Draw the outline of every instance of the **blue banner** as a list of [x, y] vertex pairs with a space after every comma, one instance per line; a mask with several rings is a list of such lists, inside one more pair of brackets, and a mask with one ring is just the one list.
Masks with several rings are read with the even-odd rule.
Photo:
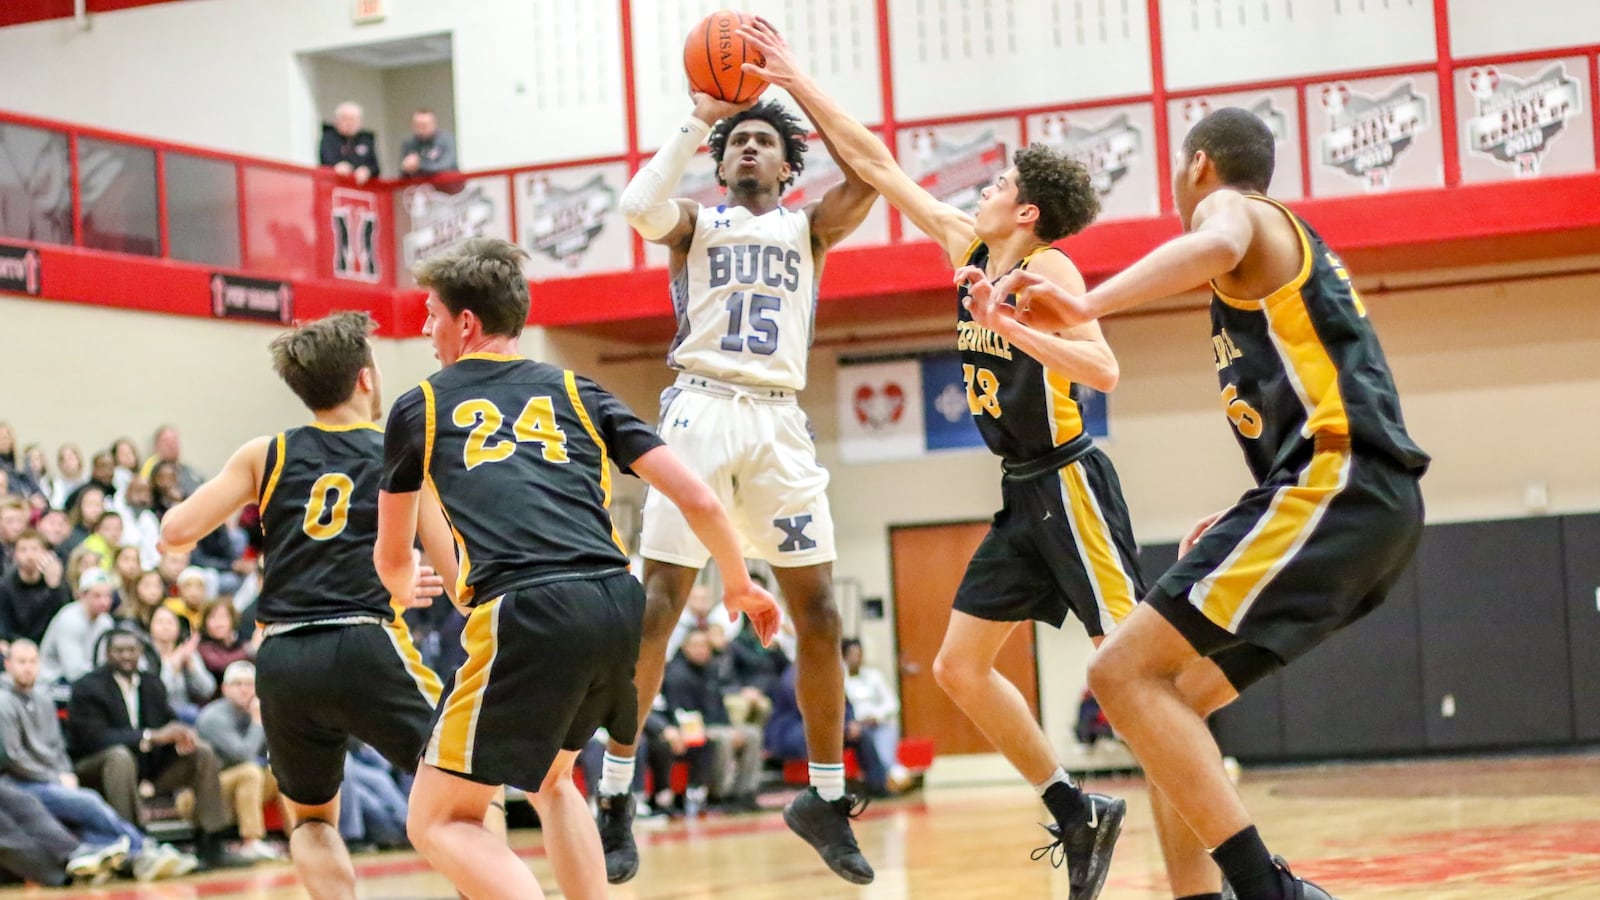
[[960, 352], [951, 351], [926, 354], [920, 357], [923, 393], [925, 449], [935, 451], [985, 447], [984, 441], [970, 413]]

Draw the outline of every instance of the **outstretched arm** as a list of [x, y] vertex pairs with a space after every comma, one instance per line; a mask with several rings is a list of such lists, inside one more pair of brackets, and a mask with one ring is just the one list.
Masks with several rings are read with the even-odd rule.
[[668, 246], [679, 252], [686, 252], [693, 234], [698, 205], [692, 200], [671, 197], [691, 159], [709, 134], [715, 122], [749, 107], [751, 103], [736, 104], [724, 102], [702, 93], [694, 93], [694, 113], [684, 120], [646, 165], [633, 176], [620, 198], [619, 205], [627, 222], [646, 240]]
[[[989, 283], [980, 269], [968, 265], [957, 272], [956, 281], [969, 287], [965, 305], [979, 324], [997, 333], [1040, 362], [1050, 371], [1103, 392], [1114, 390], [1119, 378], [1119, 365], [1097, 322], [1089, 321], [1055, 335], [1018, 321], [1017, 309], [1005, 301], [1007, 295], [1001, 286]], [[1029, 271], [1044, 283], [1072, 293], [1083, 293], [1083, 278], [1069, 258], [1058, 253], [1045, 253], [1029, 266]]]
[[161, 539], [168, 550], [192, 550], [196, 543], [226, 522], [231, 515], [257, 497], [271, 437], [259, 437], [244, 444], [232, 455], [219, 474], [202, 485], [189, 497], [168, 511], [162, 520]]
[[875, 134], [849, 116], [796, 65], [791, 53], [773, 28], [763, 20], [742, 26], [739, 34], [765, 56], [765, 67], [746, 62], [744, 69], [788, 90], [817, 127], [832, 155], [847, 173], [853, 173], [880, 193], [919, 228], [942, 246], [953, 265], [961, 265], [976, 235], [972, 217], [950, 205], [940, 202], [913, 180], [899, 167], [889, 150]]
[[1158, 247], [1130, 267], [1088, 292], [1066, 290], [1023, 270], [1014, 271], [995, 286], [1003, 294], [1016, 293], [1019, 321], [1036, 327], [1060, 331], [1161, 298], [1183, 293], [1234, 270], [1241, 263], [1254, 238], [1254, 226], [1243, 195], [1229, 189], [1213, 193], [1199, 203], [1191, 220], [1191, 231]]

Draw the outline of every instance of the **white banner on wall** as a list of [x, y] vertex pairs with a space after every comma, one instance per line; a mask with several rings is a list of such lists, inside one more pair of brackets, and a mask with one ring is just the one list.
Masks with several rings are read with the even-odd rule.
[[1264, 121], [1272, 131], [1276, 145], [1274, 174], [1271, 186], [1272, 196], [1288, 200], [1304, 197], [1300, 158], [1300, 138], [1296, 110], [1296, 96], [1293, 88], [1285, 87], [1260, 91], [1216, 94], [1170, 101], [1168, 118], [1171, 150], [1176, 164], [1183, 159], [1182, 152], [1183, 141], [1195, 124], [1215, 110], [1230, 107], [1244, 108]]
[[918, 457], [925, 452], [921, 366], [915, 356], [860, 364], [847, 364], [842, 360], [838, 370], [837, 392], [840, 458], [847, 463], [874, 462]]
[[1086, 167], [1101, 202], [1100, 220], [1154, 216], [1159, 213], [1159, 198], [1154, 157], [1154, 116], [1150, 104], [1139, 104], [1119, 107], [1043, 114], [1028, 117], [1029, 142], [1037, 141], [1082, 162]]
[[1442, 143], [1437, 119], [1438, 91], [1436, 76], [1429, 73], [1399, 77], [1330, 82], [1308, 86], [1306, 100], [1311, 113], [1310, 135], [1313, 163], [1312, 196], [1325, 196], [1383, 192], [1393, 189], [1431, 187], [1443, 185]]
[[1593, 123], [1587, 112], [1588, 60], [1581, 56], [1558, 60], [1474, 67], [1456, 72], [1457, 110], [1461, 126], [1460, 143], [1463, 180], [1467, 182], [1500, 180], [1591, 171], [1594, 167]]
[[527, 269], [532, 279], [624, 270], [632, 267], [632, 235], [618, 208], [618, 199], [627, 181], [626, 165], [620, 163], [518, 174], [515, 183], [518, 202], [519, 242], [531, 257]]
[[408, 272], [418, 262], [451, 249], [472, 237], [494, 237], [510, 239], [506, 192], [507, 180], [502, 176], [441, 185], [425, 184], [403, 190], [396, 197], [397, 213], [409, 218], [409, 226], [401, 236], [402, 267]]

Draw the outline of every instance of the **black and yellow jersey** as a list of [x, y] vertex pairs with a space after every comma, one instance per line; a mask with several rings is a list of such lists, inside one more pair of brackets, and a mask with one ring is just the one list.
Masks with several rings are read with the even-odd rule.
[[[957, 348], [961, 352], [969, 409], [990, 451], [1012, 464], [1033, 460], [1078, 439], [1085, 450], [1091, 445], [1085, 436], [1077, 385], [1067, 378], [1047, 370], [1044, 365], [1011, 344], [1006, 339], [975, 322], [963, 303], [968, 289], [963, 285], [958, 290]], [[977, 240], [967, 254], [965, 264], [984, 269], [989, 261], [989, 247]], [[1040, 253], [1061, 251], [1047, 246], [1038, 248], [1017, 264], [1024, 269]]]
[[383, 462], [383, 431], [371, 423], [339, 427], [314, 424], [281, 432], [269, 443], [259, 504], [265, 538], [263, 583], [257, 616], [264, 623], [293, 623], [362, 615], [392, 619], [391, 597], [378, 578], [372, 558], [377, 532], [377, 497]]
[[456, 539], [460, 566], [456, 602], [467, 604], [528, 586], [561, 579], [595, 577], [627, 569], [629, 561], [609, 516], [613, 460], [624, 470], [645, 453], [663, 443], [653, 429], [593, 382], [551, 365], [514, 356], [469, 353], [396, 400], [387, 425], [383, 490], [399, 494], [420, 490], [425, 481], [438, 496]]
[[1378, 455], [1419, 476], [1428, 466], [1429, 456], [1415, 444], [1406, 431], [1392, 374], [1362, 303], [1342, 262], [1310, 227], [1282, 205], [1258, 194], [1248, 198], [1274, 205], [1292, 221], [1300, 237], [1303, 263], [1297, 277], [1265, 298], [1247, 301], [1230, 297], [1212, 285], [1213, 348], [1222, 391], [1221, 401], [1258, 484], [1274, 475], [1296, 472], [1311, 459], [1316, 441], [1347, 442], [1355, 451]]

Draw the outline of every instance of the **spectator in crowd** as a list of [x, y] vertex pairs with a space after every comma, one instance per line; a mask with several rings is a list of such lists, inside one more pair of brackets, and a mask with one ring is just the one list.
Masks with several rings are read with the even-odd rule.
[[410, 178], [429, 177], [441, 173], [457, 171], [455, 142], [451, 134], [438, 128], [437, 117], [431, 109], [422, 108], [414, 111], [411, 121], [412, 134], [403, 144], [401, 150], [401, 169], [404, 176]]
[[9, 423], [0, 422], [0, 471], [4, 471], [9, 476], [11, 485], [16, 486], [21, 467], [14, 430]]
[[179, 503], [187, 496], [187, 492], [182, 485], [181, 468], [174, 462], [162, 460], [155, 463], [149, 476], [152, 488], [152, 508], [159, 518], [165, 515], [166, 511]]
[[120, 514], [110, 509], [106, 509], [97, 520], [92, 532], [80, 546], [91, 550], [101, 557], [101, 567], [110, 571], [113, 567], [115, 555], [122, 543], [123, 523]]
[[49, 505], [50, 477], [48, 459], [42, 447], [37, 444], [30, 444], [24, 450], [20, 470], [17, 474], [20, 479], [25, 479], [32, 484], [29, 490], [31, 496], [43, 498], [43, 504], [47, 509]]
[[118, 618], [125, 618], [123, 611], [133, 604], [138, 578], [143, 573], [138, 546], [123, 545], [116, 548], [110, 568], [114, 586], [114, 596], [113, 615]]
[[247, 859], [260, 860], [280, 859], [281, 855], [267, 840], [262, 804], [276, 801], [278, 794], [276, 783], [266, 766], [266, 736], [262, 725], [260, 706], [255, 690], [255, 667], [248, 661], [236, 661], [228, 666], [222, 678], [222, 696], [201, 710], [195, 726], [199, 737], [214, 749], [222, 767], [219, 776], [222, 792], [234, 813], [241, 841], [239, 855]]
[[205, 666], [199, 652], [200, 635], [197, 630], [184, 637], [182, 623], [172, 610], [163, 606], [157, 606], [149, 619], [149, 641], [160, 660], [160, 678], [167, 694], [169, 703], [180, 721], [191, 724], [197, 720], [201, 708], [217, 695], [217, 679]]
[[[785, 761], [806, 760], [807, 754], [803, 721], [795, 693], [795, 667], [790, 667], [785, 673], [773, 698], [773, 713], [765, 728], [764, 741], [766, 753], [773, 758]], [[866, 794], [871, 797], [888, 796], [888, 772], [873, 743], [864, 739], [864, 733], [855, 719], [854, 711], [847, 700], [846, 711], [845, 748], [853, 752], [860, 768]]]
[[373, 132], [362, 128], [363, 110], [357, 103], [345, 102], [336, 107], [333, 124], [324, 123], [319, 151], [319, 165], [332, 167], [337, 175], [354, 180], [358, 186], [380, 175], [375, 139]]
[[139, 474], [141, 468], [137, 447], [130, 437], [120, 437], [111, 444], [110, 451], [114, 465], [113, 483], [116, 493], [120, 496], [122, 491], [129, 482]]
[[[115, 613], [124, 626], [148, 636], [151, 632], [151, 621], [156, 610], [162, 608], [166, 599], [165, 586], [160, 573], [154, 570], [144, 570], [136, 579], [133, 591], [128, 600]], [[178, 619], [174, 614], [174, 623]]]
[[13, 561], [14, 547], [22, 533], [28, 528], [29, 516], [27, 503], [19, 497], [6, 496], [0, 499], [0, 569], [10, 566]]
[[771, 648], [762, 646], [758, 635], [751, 628], [741, 627], [733, 634], [724, 651], [726, 679], [733, 691], [724, 697], [732, 722], [763, 726], [772, 711], [771, 695], [789, 662], [775, 642]]
[[177, 483], [185, 496], [194, 491], [204, 480], [201, 473], [181, 461], [181, 438], [175, 425], [164, 424], [155, 431], [152, 444], [153, 450], [152, 455], [145, 460], [140, 469], [140, 474], [155, 484], [154, 470], [158, 464], [164, 462], [172, 464], [176, 469]]
[[[169, 598], [179, 597], [178, 579], [189, 567], [190, 553], [185, 550], [164, 550], [156, 569], [162, 577], [164, 585], [164, 595]], [[188, 611], [184, 609], [177, 610], [182, 618], [188, 619]]]
[[[205, 608], [202, 619], [202, 629], [198, 652], [208, 671], [221, 680], [227, 669], [237, 662], [254, 660], [255, 648], [252, 644], [241, 639], [239, 632], [239, 617], [230, 597], [223, 597], [212, 602]], [[251, 674], [253, 684], [253, 668]]]
[[713, 624], [721, 625], [727, 638], [731, 641], [741, 629], [744, 619], [741, 615], [736, 621], [730, 622], [726, 609], [703, 584], [692, 588], [678, 622], [668, 642], [668, 659], [674, 658], [688, 633], [695, 628], [706, 629]]
[[52, 619], [72, 599], [63, 580], [64, 567], [58, 557], [47, 549], [43, 538], [36, 531], [24, 531], [17, 541], [13, 566], [0, 577], [0, 653], [4, 653], [7, 643], [19, 639], [26, 639], [36, 643], [41, 641]]
[[5, 677], [0, 679], [0, 768], [9, 783], [37, 798], [52, 816], [76, 833], [88, 846], [107, 847], [121, 843], [124, 853], [131, 856], [131, 874], [141, 882], [184, 874], [196, 868], [197, 860], [148, 838], [140, 829], [122, 817], [98, 794], [78, 785], [54, 703], [48, 694], [36, 690], [40, 660], [38, 648], [29, 640], [17, 640], [5, 661]]
[[57, 475], [52, 479], [48, 493], [51, 508], [66, 510], [68, 506], [68, 499], [77, 489], [88, 481], [88, 475], [84, 470], [82, 453], [76, 444], [66, 443], [58, 447], [57, 466]]
[[875, 746], [878, 758], [889, 767], [891, 780], [898, 782], [907, 776], [898, 763], [899, 731], [899, 700], [881, 670], [863, 666], [863, 648], [859, 639], [849, 638], [842, 641], [842, 653], [846, 671], [845, 692], [865, 739]]
[[65, 584], [76, 587], [83, 573], [92, 569], [102, 569], [103, 558], [98, 550], [80, 545], [72, 551], [68, 558], [65, 568]]
[[106, 501], [104, 492], [91, 482], [85, 485], [76, 492], [68, 509], [73, 528], [74, 546], [80, 545], [92, 535], [100, 519], [106, 513]]
[[71, 521], [65, 511], [53, 508], [43, 512], [36, 523], [36, 529], [59, 561], [65, 564], [77, 543], [73, 540]]
[[0, 872], [20, 880], [53, 887], [66, 885], [69, 879], [96, 881], [101, 874], [118, 861], [118, 853], [127, 853], [120, 843], [102, 848], [81, 843], [35, 798], [14, 785], [0, 780]]
[[395, 769], [373, 748], [351, 738], [347, 754], [340, 800], [339, 832], [349, 846], [372, 845], [382, 849], [410, 848], [406, 833], [408, 802], [406, 793], [400, 789]]
[[160, 522], [153, 508], [153, 491], [149, 480], [134, 474], [120, 490], [112, 505], [123, 518], [123, 543], [139, 547], [142, 568], [154, 568], [160, 560], [159, 542]]
[[192, 565], [184, 568], [176, 578], [177, 596], [168, 598], [164, 605], [182, 619], [190, 633], [203, 635], [204, 617], [208, 602], [206, 571]]
[[241, 559], [241, 552], [246, 542], [242, 534], [225, 523], [203, 537], [190, 551], [190, 565], [207, 571], [208, 596], [234, 593], [245, 575], [253, 568], [253, 561]]
[[107, 641], [107, 661], [74, 684], [69, 705], [68, 737], [77, 775], [85, 785], [99, 790], [123, 819], [139, 825], [142, 821], [139, 781], [149, 780], [158, 792], [189, 788], [193, 795], [198, 857], [206, 868], [234, 866], [242, 861], [226, 851], [221, 832], [230, 822], [219, 782], [220, 763], [212, 748], [199, 741], [194, 729], [178, 721], [160, 679], [143, 677], [139, 671], [144, 645], [138, 634], [116, 630]]
[[101, 568], [90, 568], [83, 572], [78, 582], [76, 602], [62, 607], [51, 621], [40, 642], [41, 676], [47, 685], [60, 681], [75, 682], [90, 672], [95, 666], [94, 656], [100, 637], [114, 627], [114, 621], [109, 614], [113, 588], [109, 575]]
[[66, 505], [69, 510], [76, 507], [82, 494], [91, 489], [98, 489], [101, 495], [101, 510], [107, 508], [116, 492], [114, 463], [109, 452], [100, 452], [92, 456], [91, 473], [89, 479], [68, 496]]
[[745, 724], [733, 725], [729, 719], [723, 699], [724, 687], [714, 664], [710, 636], [704, 628], [693, 628], [685, 637], [678, 653], [665, 669], [662, 692], [668, 707], [681, 724], [684, 716], [697, 717], [715, 750], [710, 788], [710, 797], [731, 808], [752, 808], [761, 773], [762, 753], [761, 729]]

